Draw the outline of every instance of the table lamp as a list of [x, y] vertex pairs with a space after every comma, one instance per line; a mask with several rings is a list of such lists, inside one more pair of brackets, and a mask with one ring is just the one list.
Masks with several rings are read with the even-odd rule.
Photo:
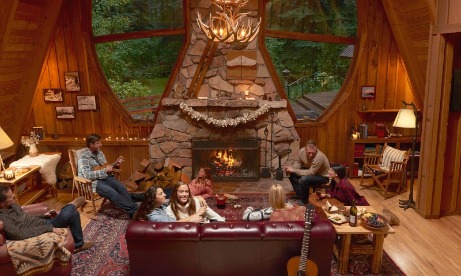
[[410, 185], [409, 200], [399, 200], [399, 206], [405, 210], [409, 208], [415, 208], [416, 203], [413, 199], [414, 176], [415, 162], [414, 158], [415, 152], [416, 143], [418, 131], [418, 124], [417, 122], [418, 118], [418, 114], [417, 109], [414, 103], [407, 103], [402, 100], [402, 101], [405, 106], [406, 107], [411, 105], [412, 109], [403, 108], [405, 109], [400, 109], [393, 124], [394, 127], [415, 129], [415, 133], [412, 139], [411, 162], [411, 178]]
[[[13, 142], [0, 126], [0, 150], [8, 148], [14, 145], [15, 144]], [[5, 166], [2, 158], [0, 153], [0, 158], [1, 174], [4, 175], [5, 170]]]

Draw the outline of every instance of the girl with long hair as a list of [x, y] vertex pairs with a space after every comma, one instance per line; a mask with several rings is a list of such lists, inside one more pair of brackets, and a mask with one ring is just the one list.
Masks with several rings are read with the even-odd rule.
[[172, 193], [170, 200], [170, 205], [166, 209], [167, 215], [174, 219], [179, 220], [187, 218], [199, 213], [200, 208], [205, 208], [205, 213], [204, 211], [201, 216], [203, 221], [199, 221], [203, 223], [213, 221], [219, 221], [223, 222], [226, 220], [210, 208], [206, 207], [200, 207], [200, 203], [198, 197], [193, 197], [191, 193], [188, 185], [180, 181], [174, 185]]
[[354, 198], [357, 206], [368, 206], [369, 204], [365, 198], [359, 194], [358, 194], [353, 185], [352, 185], [347, 177], [346, 168], [341, 165], [332, 165], [328, 173], [329, 177], [332, 179], [331, 186], [332, 187], [330, 193], [325, 195], [324, 197], [332, 198], [336, 198], [347, 206], [351, 206]]
[[191, 181], [192, 182], [188, 184], [191, 192], [193, 196], [201, 196], [205, 199], [206, 199], [213, 196], [213, 190], [212, 186], [211, 177], [208, 169], [201, 167], [198, 172], [197, 177]]
[[258, 221], [266, 219], [269, 219], [274, 210], [281, 210], [290, 209], [294, 207], [292, 204], [286, 202], [286, 195], [284, 190], [282, 186], [278, 184], [271, 185], [269, 192], [269, 207], [260, 210], [256, 210], [250, 206], [244, 211], [243, 220], [252, 221]]
[[[166, 195], [163, 190], [159, 187], [154, 185], [149, 188], [145, 192], [143, 201], [134, 216], [133, 220], [143, 221], [166, 222], [176, 222], [174, 221], [185, 222], [187, 221], [192, 222], [200, 222], [203, 220], [202, 215], [206, 210], [206, 206], [199, 208], [197, 212], [189, 217], [188, 218], [178, 219], [173, 218], [167, 215], [166, 211], [169, 201], [166, 197]], [[199, 206], [204, 205], [199, 202]]]

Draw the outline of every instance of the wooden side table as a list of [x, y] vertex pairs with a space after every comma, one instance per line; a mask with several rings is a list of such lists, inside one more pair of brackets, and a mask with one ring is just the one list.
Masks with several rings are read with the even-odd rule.
[[18, 168], [12, 167], [8, 168], [15, 171], [15, 178], [8, 180], [0, 177], [0, 184], [9, 184], [20, 205], [26, 205], [31, 204], [38, 200], [41, 196], [45, 195], [49, 191], [50, 185], [42, 185], [40, 173], [39, 172], [40, 166], [30, 166], [27, 168]]

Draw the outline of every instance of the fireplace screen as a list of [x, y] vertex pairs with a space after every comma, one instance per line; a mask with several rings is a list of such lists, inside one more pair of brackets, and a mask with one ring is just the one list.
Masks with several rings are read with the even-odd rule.
[[247, 140], [219, 141], [221, 140], [206, 141], [200, 140], [192, 141], [192, 161], [193, 177], [195, 178], [200, 167], [210, 168], [213, 181], [240, 181], [244, 180], [251, 181], [256, 181], [260, 179], [259, 170], [259, 144], [257, 139], [245, 139]]

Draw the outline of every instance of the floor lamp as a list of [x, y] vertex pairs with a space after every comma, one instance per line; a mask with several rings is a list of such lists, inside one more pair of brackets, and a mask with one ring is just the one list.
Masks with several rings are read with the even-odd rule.
[[403, 108], [405, 109], [400, 109], [393, 124], [394, 127], [415, 129], [415, 133], [412, 140], [411, 161], [411, 180], [410, 185], [409, 200], [399, 200], [399, 206], [405, 210], [409, 208], [415, 208], [416, 203], [413, 199], [414, 178], [415, 162], [414, 158], [415, 154], [416, 143], [418, 131], [418, 114], [417, 109], [414, 103], [408, 103], [402, 100], [402, 101], [405, 106], [406, 107], [411, 105], [412, 109]]
[[[13, 141], [11, 140], [1, 127], [0, 128], [0, 150], [8, 148], [14, 145]], [[2, 158], [0, 153], [0, 158], [1, 174], [4, 175], [5, 170], [5, 166]]]

